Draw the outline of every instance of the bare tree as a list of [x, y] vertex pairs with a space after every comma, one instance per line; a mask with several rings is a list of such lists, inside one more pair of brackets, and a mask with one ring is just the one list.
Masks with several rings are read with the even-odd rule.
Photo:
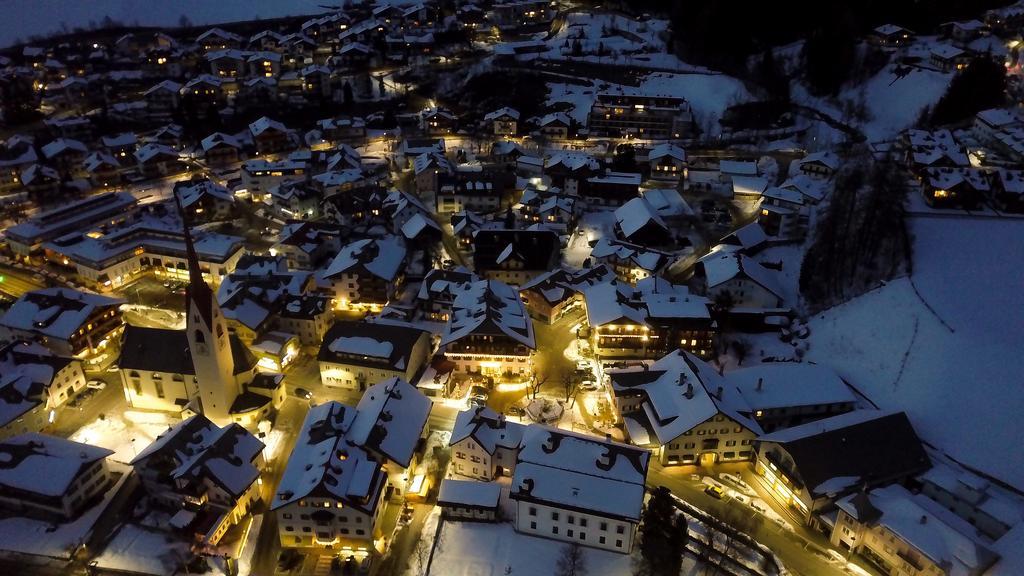
[[746, 359], [750, 351], [751, 347], [750, 343], [744, 339], [740, 338], [732, 342], [732, 347], [737, 356], [738, 365], [742, 365], [744, 360]]
[[426, 576], [430, 554], [431, 544], [426, 538], [420, 538], [413, 551], [413, 560], [415, 561], [416, 571], [420, 576]]
[[530, 398], [535, 399], [542, 385], [549, 379], [549, 375], [545, 373], [534, 371], [532, 375], [534, 377], [530, 387]]
[[563, 371], [560, 376], [560, 381], [564, 394], [566, 403], [575, 396], [576, 390], [578, 385], [578, 381], [573, 373], [569, 371]]
[[562, 549], [561, 554], [556, 565], [556, 576], [586, 576], [587, 573], [586, 562], [583, 548], [576, 543], [565, 545]]

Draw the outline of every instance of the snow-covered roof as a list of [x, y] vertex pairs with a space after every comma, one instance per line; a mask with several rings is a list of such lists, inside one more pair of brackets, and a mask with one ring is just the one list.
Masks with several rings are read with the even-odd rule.
[[1004, 108], [998, 108], [996, 109], [989, 109], [981, 111], [976, 114], [977, 119], [992, 127], [999, 128], [1020, 123], [1021, 119], [1014, 111]]
[[398, 236], [387, 236], [382, 238], [358, 240], [343, 247], [325, 270], [324, 277], [329, 278], [335, 277], [345, 273], [354, 274], [365, 272], [384, 280], [389, 281], [393, 280], [399, 272], [406, 255], [406, 247], [404, 241]]
[[779, 297], [783, 297], [775, 272], [767, 269], [748, 256], [738, 252], [723, 250], [718, 250], [710, 253], [699, 260], [709, 289], [720, 285], [736, 278], [745, 278], [750, 280]]
[[727, 375], [729, 381], [735, 384], [753, 410], [767, 410], [772, 409], [847, 403], [853, 404], [858, 399], [845, 383], [832, 369], [818, 364], [782, 362], [762, 364], [732, 372]]
[[58, 138], [42, 147], [41, 151], [47, 159], [51, 159], [65, 152], [70, 151], [78, 152], [84, 154], [88, 152], [88, 148], [81, 142], [77, 140], [66, 138]]
[[942, 129], [929, 132], [924, 130], [912, 129], [906, 132], [906, 136], [911, 148], [912, 160], [917, 164], [929, 166], [944, 160], [955, 166], [968, 166], [970, 162], [966, 154], [948, 129]]
[[767, 179], [759, 177], [737, 176], [732, 176], [732, 185], [734, 195], [741, 195], [754, 196], [762, 194], [767, 188], [769, 184]]
[[400, 378], [389, 378], [370, 387], [363, 393], [357, 407], [357, 411], [347, 435], [347, 440], [399, 464], [403, 468], [409, 465], [430, 413], [432, 402], [417, 388]]
[[735, 176], [743, 176], [754, 177], [758, 176], [758, 170], [757, 163], [753, 161], [723, 160], [719, 162], [719, 169], [720, 173]]
[[175, 149], [163, 144], [150, 142], [142, 146], [134, 153], [136, 160], [140, 163], [145, 163], [153, 159], [161, 156], [175, 160], [179, 159], [179, 154]]
[[152, 457], [158, 457], [161, 461], [157, 466], [165, 466], [169, 461], [174, 467], [169, 476], [178, 484], [187, 484], [209, 480], [224, 489], [229, 495], [238, 498], [258, 479], [259, 472], [256, 462], [264, 447], [263, 443], [238, 424], [233, 423], [221, 428], [200, 414], [181, 422], [159, 436], [132, 460], [132, 465], [145, 467]]
[[437, 501], [439, 506], [452, 506], [493, 509], [497, 508], [501, 492], [501, 485], [495, 482], [481, 482], [469, 480], [460, 480], [448, 478], [442, 481]]
[[268, 131], [268, 130], [282, 132], [287, 132], [285, 125], [278, 121], [272, 119], [266, 116], [264, 116], [249, 124], [249, 129], [253, 136], [257, 137]]
[[453, 309], [441, 341], [441, 346], [446, 346], [472, 334], [503, 335], [531, 349], [536, 349], [533, 325], [518, 292], [507, 284], [493, 280], [478, 280], [458, 287], [453, 304]]
[[[60, 370], [72, 363], [72, 358], [58, 356], [40, 344], [32, 342], [13, 342], [0, 348], [0, 426], [11, 424], [33, 409], [43, 405], [50, 394], [49, 390]], [[55, 389], [51, 394], [57, 394]]]
[[404, 372], [413, 361], [412, 355], [417, 343], [423, 335], [424, 331], [411, 327], [378, 323], [339, 321], [334, 324], [325, 335], [318, 357], [320, 362], [374, 366], [384, 366], [390, 369]]
[[949, 44], [939, 44], [937, 45], [933, 45], [930, 51], [931, 55], [943, 60], [952, 60], [965, 54], [965, 52], [961, 49]]
[[498, 414], [488, 407], [478, 407], [467, 410], [463, 410], [457, 414], [449, 443], [452, 447], [466, 439], [472, 439], [489, 454], [493, 455], [497, 448], [512, 449], [518, 449], [522, 440], [524, 425], [506, 420], [504, 416]]
[[234, 197], [227, 188], [211, 180], [206, 180], [197, 181], [184, 186], [178, 186], [174, 191], [178, 198], [183, 208], [188, 208], [205, 197], [210, 197], [224, 202], [233, 203]]
[[484, 120], [489, 121], [497, 120], [504, 117], [508, 117], [514, 120], [518, 120], [521, 114], [515, 109], [508, 107], [502, 107], [485, 115]]
[[625, 283], [615, 280], [583, 288], [582, 293], [585, 299], [588, 324], [592, 327], [598, 327], [613, 323], [625, 321], [637, 324], [644, 324], [646, 320], [646, 311], [632, 301], [633, 295], [633, 288]]
[[642, 395], [643, 401], [638, 409], [622, 416], [630, 418], [626, 428], [633, 442], [642, 445], [663, 445], [674, 440], [686, 432], [720, 414], [758, 435], [761, 428], [750, 418], [751, 410], [737, 388], [711, 366], [685, 350], [676, 350], [659, 359], [647, 369], [611, 372], [610, 377], [612, 389], [616, 396]]
[[669, 143], [664, 143], [656, 146], [651, 149], [648, 154], [648, 161], [654, 161], [665, 157], [669, 157], [682, 162], [686, 162], [687, 158], [685, 150], [677, 145]]
[[28, 292], [22, 295], [0, 319], [0, 325], [13, 329], [36, 333], [58, 339], [67, 340], [100, 309], [113, 308], [122, 304], [123, 300], [91, 293], [82, 292], [68, 288], [54, 287]]
[[901, 485], [890, 485], [862, 494], [850, 495], [838, 501], [836, 506], [865, 525], [883, 527], [919, 552], [950, 576], [966, 576], [980, 573], [995, 562], [998, 556], [984, 540], [978, 536], [975, 528], [937, 503], [920, 494], [913, 494]]
[[640, 245], [618, 240], [613, 238], [603, 237], [594, 245], [590, 255], [595, 259], [623, 262], [630, 262], [634, 265], [650, 273], [656, 273], [668, 264], [671, 255], [667, 252], [649, 248]]
[[539, 425], [533, 424], [526, 427], [514, 472], [510, 499], [588, 511], [596, 515], [638, 522], [642, 508], [645, 482], [651, 453], [640, 448]]
[[6, 492], [14, 494], [34, 494], [46, 498], [67, 496], [72, 484], [79, 476], [84, 468], [112, 454], [111, 450], [39, 433], [24, 433], [0, 442], [0, 487]]
[[630, 200], [615, 210], [616, 223], [624, 238], [629, 239], [646, 226], [653, 225], [667, 232], [668, 227], [645, 197], [638, 197]]
[[809, 154], [796, 162], [800, 165], [815, 163], [820, 164], [834, 171], [838, 169], [840, 164], [839, 158], [835, 153], [828, 151], [822, 151]]

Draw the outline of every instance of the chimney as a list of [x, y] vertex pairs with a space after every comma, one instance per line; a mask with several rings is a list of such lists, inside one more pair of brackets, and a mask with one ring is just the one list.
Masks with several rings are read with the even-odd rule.
[[926, 515], [922, 515], [920, 518], [920, 524], [922, 524], [922, 525], [927, 523], [927, 517]]
[[756, 388], [757, 391], [761, 391], [763, 387], [763, 378], [759, 377], [757, 381]]
[[722, 386], [718, 386], [716, 390], [716, 397], [720, 402], [722, 399], [723, 392], [723, 388]]
[[684, 396], [688, 399], [692, 399], [693, 397], [693, 389], [692, 382], [687, 382], [687, 387], [685, 393], [684, 391]]

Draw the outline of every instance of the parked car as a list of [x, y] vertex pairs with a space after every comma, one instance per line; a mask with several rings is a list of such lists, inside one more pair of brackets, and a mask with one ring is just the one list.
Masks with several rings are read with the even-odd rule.
[[506, 411], [510, 414], [518, 417], [522, 417], [526, 413], [524, 409], [518, 406], [509, 406]]
[[483, 386], [477, 385], [472, 385], [469, 392], [469, 397], [472, 399], [478, 399], [483, 401], [487, 400], [489, 396], [489, 392], [487, 388]]
[[101, 380], [95, 379], [87, 381], [86, 387], [90, 389], [97, 390], [101, 390], [106, 389], [107, 383]]
[[721, 499], [724, 497], [725, 493], [721, 487], [713, 485], [708, 485], [704, 490], [705, 493], [712, 497], [717, 499]]
[[599, 389], [599, 385], [595, 381], [591, 380], [585, 380], [580, 383], [579, 389], [585, 391], [595, 391]]
[[298, 398], [306, 400], [310, 400], [312, 397], [312, 393], [304, 388], [298, 387], [294, 389], [293, 394]]

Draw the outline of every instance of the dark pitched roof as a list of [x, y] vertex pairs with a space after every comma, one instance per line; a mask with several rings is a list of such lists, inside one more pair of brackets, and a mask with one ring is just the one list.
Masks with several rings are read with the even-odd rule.
[[[352, 321], [338, 321], [325, 334], [318, 356], [318, 361], [334, 362], [342, 364], [376, 366], [387, 364], [391, 369], [404, 370], [408, 367], [414, 346], [424, 331], [408, 326]], [[389, 358], [378, 358], [373, 356], [342, 352], [334, 343], [340, 338], [366, 338], [392, 345]]]
[[149, 328], [127, 325], [124, 330], [119, 365], [120, 369], [153, 371], [191, 375], [195, 374], [194, 366], [191, 358], [186, 331], [180, 330]]
[[881, 412], [872, 410], [853, 412], [775, 432], [760, 438], [761, 450], [765, 449], [764, 443], [775, 442], [783, 446], [793, 460], [795, 472], [812, 495], [818, 495], [816, 489], [828, 480], [840, 477], [860, 478], [860, 484], [878, 484], [908, 476], [928, 469], [932, 465], [905, 412]]
[[548, 230], [479, 230], [474, 237], [474, 263], [477, 270], [498, 268], [502, 262], [514, 257], [522, 261], [526, 270], [549, 270], [554, 268], [557, 263], [561, 248], [558, 236], [555, 232]]

